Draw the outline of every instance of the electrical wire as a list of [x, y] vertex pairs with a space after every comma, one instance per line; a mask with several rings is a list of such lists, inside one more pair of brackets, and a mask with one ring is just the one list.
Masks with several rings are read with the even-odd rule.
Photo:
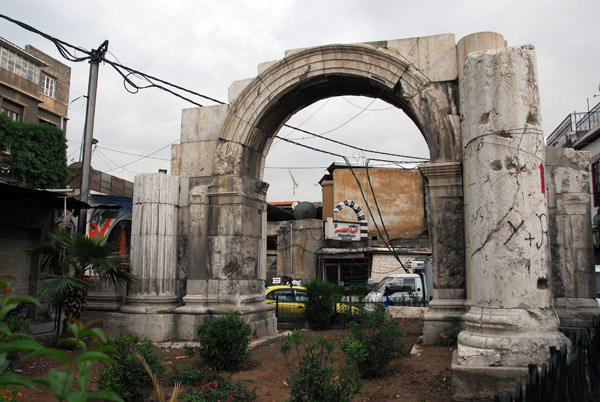
[[388, 243], [382, 234], [376, 221], [366, 196], [365, 195], [361, 183], [349, 161], [345, 156], [344, 158], [349, 170], [353, 176], [356, 182], [366, 207], [368, 211], [374, 225], [379, 235], [382, 239], [385, 245], [393, 256], [398, 261], [402, 268], [404, 268], [404, 265], [397, 254], [391, 243]]
[[[284, 124], [285, 127], [291, 128], [318, 138], [344, 146], [364, 152], [385, 155], [413, 159], [425, 162], [430, 160], [427, 158], [419, 157], [407, 155], [390, 153], [381, 151], [376, 151], [363, 148], [351, 145], [326, 137], [322, 135], [318, 134], [292, 126]], [[283, 141], [285, 139], [282, 137], [276, 137]]]
[[180, 140], [181, 139], [177, 139], [159, 149], [131, 162], [125, 164], [121, 166], [106, 171], [107, 173], [114, 170], [123, 168], [130, 165], [138, 162], [149, 157], [154, 154], [174, 144]]
[[351, 102], [344, 96], [340, 97], [351, 105], [357, 108], [362, 109], [364, 110], [362, 111], [373, 111], [375, 112], [380, 111], [384, 111], [389, 110], [395, 108], [395, 106], [390, 106], [385, 108], [373, 109], [368, 109], [368, 105], [367, 107], [363, 107], [359, 105], [357, 105]]
[[[113, 152], [134, 156], [140, 157], [144, 157], [144, 155], [123, 151], [118, 150], [99, 146], [96, 147], [107, 151]], [[169, 161], [172, 159], [166, 158], [154, 157], [150, 156], [146, 156], [147, 159], [152, 159], [165, 161]]]
[[[58, 49], [61, 55], [68, 60], [75, 62], [79, 62], [92, 59], [96, 59], [104, 62], [113, 67], [119, 74], [124, 79], [124, 89], [133, 94], [137, 93], [140, 89], [155, 88], [160, 89], [164, 91], [191, 103], [199, 107], [203, 107], [203, 105], [191, 99], [176, 92], [175, 89], [222, 105], [226, 103], [224, 102], [188, 89], [134, 69], [108, 59], [104, 56], [108, 50], [108, 41], [103, 42], [98, 49], [89, 51], [61, 40], [43, 32], [29, 25], [0, 14], [0, 18], [3, 18], [29, 31], [37, 34], [53, 42]], [[322, 139], [365, 152], [401, 157], [424, 161], [428, 161], [427, 158], [416, 157], [405, 155], [400, 155], [377, 151], [369, 150], [347, 144], [286, 124], [284, 126]], [[356, 115], [336, 128], [327, 131], [322, 134], [328, 134], [344, 126], [364, 112], [379, 97], [374, 97], [367, 107], [362, 110]], [[133, 82], [130, 77], [134, 77], [146, 81], [148, 85], [139, 85]], [[78, 57], [72, 52], [67, 49], [69, 48], [84, 53], [86, 57]], [[159, 151], [156, 151], [147, 155], [151, 155]], [[278, 137], [281, 141], [284, 137]], [[414, 50], [415, 44], [410, 53]]]

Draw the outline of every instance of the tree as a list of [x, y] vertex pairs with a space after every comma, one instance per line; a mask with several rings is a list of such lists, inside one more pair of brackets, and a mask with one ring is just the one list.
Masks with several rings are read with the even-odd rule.
[[43, 299], [50, 300], [61, 303], [66, 322], [71, 318], [79, 319], [86, 309], [87, 289], [88, 285], [85, 279], [88, 274], [96, 275], [102, 280], [116, 286], [122, 284], [130, 284], [139, 281], [137, 277], [119, 266], [122, 258], [110, 244], [104, 243], [102, 238], [92, 238], [76, 233], [71, 234], [62, 229], [53, 234], [53, 242], [35, 242], [29, 249], [30, 254], [42, 254], [41, 270], [46, 272], [45, 276], [38, 282], [38, 291]]

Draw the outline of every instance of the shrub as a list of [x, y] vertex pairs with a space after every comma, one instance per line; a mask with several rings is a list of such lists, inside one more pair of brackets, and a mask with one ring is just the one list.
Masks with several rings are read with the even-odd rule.
[[[28, 320], [19, 312], [20, 308], [10, 311], [1, 321], [8, 326], [8, 331], [12, 334], [21, 334], [25, 336], [30, 336], [34, 333], [31, 327], [32, 322]], [[6, 354], [6, 358], [9, 362], [11, 366], [22, 354], [22, 352], [16, 351], [11, 351]]]
[[[302, 334], [297, 330], [288, 335], [287, 339], [282, 345], [281, 349], [290, 370], [291, 394], [290, 401], [334, 401], [339, 402], [350, 401], [354, 395], [359, 393], [363, 383], [358, 379], [358, 375], [346, 366], [341, 366], [336, 370], [333, 365], [332, 353], [335, 343], [319, 335], [316, 341], [305, 346], [303, 355], [299, 352], [302, 341]], [[292, 370], [289, 361], [289, 356], [294, 351], [298, 359], [298, 366]]]
[[314, 329], [322, 329], [328, 327], [335, 312], [335, 301], [336, 285], [329, 282], [323, 282], [317, 279], [314, 279], [306, 284], [307, 294], [307, 298], [305, 306], [305, 313], [309, 326]]
[[454, 326], [456, 327], [452, 327], [448, 328], [440, 334], [440, 343], [441, 345], [450, 346], [454, 346], [457, 344], [458, 340], [458, 336], [462, 329], [458, 326]]
[[133, 353], [136, 352], [143, 358], [150, 369], [155, 376], [160, 377], [166, 369], [161, 365], [159, 356], [152, 351], [152, 343], [147, 337], [140, 342], [140, 338], [134, 334], [127, 334], [120, 331], [117, 336], [109, 340], [108, 344], [115, 348], [119, 353], [111, 356], [115, 361], [101, 369], [98, 385], [102, 389], [113, 391], [120, 395], [124, 401], [129, 402], [145, 401], [151, 395], [154, 390], [152, 379], [148, 375], [143, 365]]
[[192, 365], [187, 365], [183, 367], [179, 365], [174, 367], [174, 371], [171, 377], [171, 381], [174, 385], [178, 383], [184, 386], [195, 386], [202, 383], [209, 382], [211, 374]]
[[359, 310], [355, 313], [355, 319], [350, 325], [350, 331], [354, 339], [353, 341], [347, 340], [342, 341], [341, 345], [346, 355], [348, 362], [355, 365], [363, 378], [372, 378], [379, 374], [389, 363], [393, 359], [399, 355], [403, 349], [402, 338], [404, 334], [395, 322], [389, 321], [385, 319], [385, 310], [382, 306], [378, 306], [375, 310], [371, 311], [363, 309]]
[[222, 316], [211, 320], [199, 326], [197, 330], [199, 338], [200, 346], [198, 352], [204, 362], [215, 369], [228, 371], [236, 367], [250, 356], [249, 339], [251, 332], [250, 325], [243, 320], [237, 312], [232, 311]]
[[194, 389], [187, 389], [183, 390], [179, 399], [180, 402], [211, 402], [216, 401], [245, 402], [251, 402], [256, 400], [257, 394], [254, 389], [248, 389], [242, 380], [233, 380], [229, 374], [221, 374], [212, 381]]

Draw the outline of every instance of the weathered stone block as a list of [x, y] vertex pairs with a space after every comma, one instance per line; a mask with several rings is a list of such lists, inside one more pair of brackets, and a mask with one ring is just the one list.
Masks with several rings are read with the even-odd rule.
[[181, 134], [181, 144], [190, 142], [203, 141], [217, 141], [224, 121], [228, 111], [228, 105], [217, 105], [213, 106], [208, 106], [197, 108], [184, 109], [182, 113]]
[[428, 308], [420, 307], [409, 307], [391, 306], [386, 309], [385, 315], [387, 320], [398, 322], [400, 328], [407, 334], [417, 334], [421, 335], [423, 332], [423, 328], [424, 316]]
[[[248, 84], [254, 80], [253, 78], [249, 78], [251, 79], [238, 80], [233, 82], [230, 86], [228, 90], [228, 100], [230, 104], [233, 104], [238, 96], [248, 85]], [[259, 69], [260, 71], [260, 67], [259, 65]]]

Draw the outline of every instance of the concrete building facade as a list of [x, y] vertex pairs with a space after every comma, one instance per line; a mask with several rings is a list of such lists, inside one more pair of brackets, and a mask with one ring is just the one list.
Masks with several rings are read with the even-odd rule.
[[23, 49], [0, 37], [0, 110], [16, 121], [37, 124], [51, 124], [66, 132], [69, 97], [71, 68], [33, 47], [28, 45]]

